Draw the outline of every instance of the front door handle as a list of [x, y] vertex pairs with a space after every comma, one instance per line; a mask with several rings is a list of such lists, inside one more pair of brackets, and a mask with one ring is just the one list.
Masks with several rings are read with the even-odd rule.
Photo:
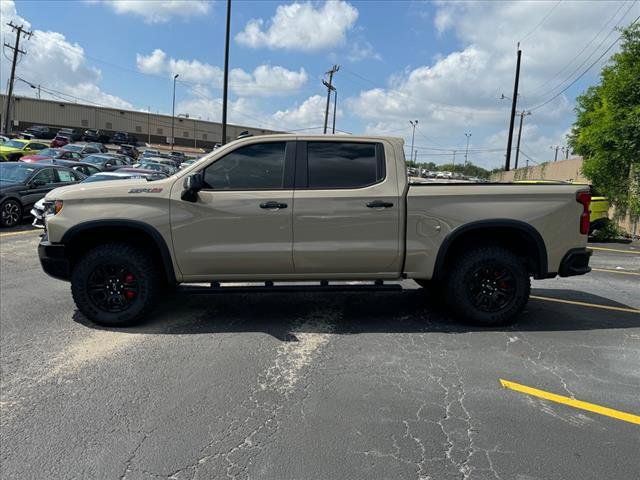
[[389, 202], [385, 202], [376, 200], [368, 203], [365, 205], [369, 208], [389, 208], [393, 207], [393, 203]]
[[287, 208], [288, 205], [286, 203], [282, 203], [274, 201], [270, 201], [268, 202], [264, 202], [260, 204], [260, 208], [274, 210], [283, 209]]

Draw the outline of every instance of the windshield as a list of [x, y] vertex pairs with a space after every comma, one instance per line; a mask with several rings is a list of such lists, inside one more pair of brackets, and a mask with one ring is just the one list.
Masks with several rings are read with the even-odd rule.
[[0, 181], [5, 182], [12, 182], [21, 183], [27, 180], [36, 169], [28, 163], [0, 163]]
[[96, 165], [101, 164], [108, 160], [108, 158], [103, 157], [95, 155], [90, 155], [82, 159], [82, 162]]
[[1, 145], [7, 147], [22, 149], [27, 144], [16, 140], [10, 140]]
[[65, 150], [75, 152], [81, 152], [83, 148], [81, 145], [76, 145], [72, 144], [70, 145], [66, 145], [62, 148]]

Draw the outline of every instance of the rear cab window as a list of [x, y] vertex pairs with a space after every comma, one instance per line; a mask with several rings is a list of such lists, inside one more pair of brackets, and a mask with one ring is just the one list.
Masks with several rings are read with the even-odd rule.
[[296, 186], [300, 188], [317, 189], [353, 189], [362, 188], [382, 182], [386, 177], [384, 150], [382, 143], [369, 142], [307, 141], [309, 142], [301, 142], [299, 165], [303, 170], [306, 159], [307, 173], [306, 179], [298, 175]]

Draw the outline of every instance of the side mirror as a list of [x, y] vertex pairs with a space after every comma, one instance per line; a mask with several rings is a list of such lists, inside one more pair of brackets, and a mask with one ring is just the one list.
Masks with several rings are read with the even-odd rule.
[[106, 163], [105, 166], [105, 168], [111, 168], [114, 166], [110, 163]]
[[197, 201], [197, 193], [204, 188], [205, 184], [204, 179], [204, 174], [201, 172], [197, 172], [186, 177], [183, 183], [183, 187], [184, 189], [182, 193], [181, 198], [186, 201], [195, 202]]

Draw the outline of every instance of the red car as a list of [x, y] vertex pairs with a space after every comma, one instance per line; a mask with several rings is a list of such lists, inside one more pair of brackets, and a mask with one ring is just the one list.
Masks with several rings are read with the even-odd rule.
[[52, 141], [50, 144], [50, 147], [62, 147], [70, 143], [71, 139], [70, 138], [65, 136], [57, 135]]
[[27, 155], [20, 158], [20, 161], [29, 163], [33, 163], [52, 159], [53, 158], [57, 159], [72, 160], [79, 161], [82, 157], [81, 155], [75, 152], [66, 151], [56, 148], [48, 148], [40, 151], [36, 154], [31, 155]]

